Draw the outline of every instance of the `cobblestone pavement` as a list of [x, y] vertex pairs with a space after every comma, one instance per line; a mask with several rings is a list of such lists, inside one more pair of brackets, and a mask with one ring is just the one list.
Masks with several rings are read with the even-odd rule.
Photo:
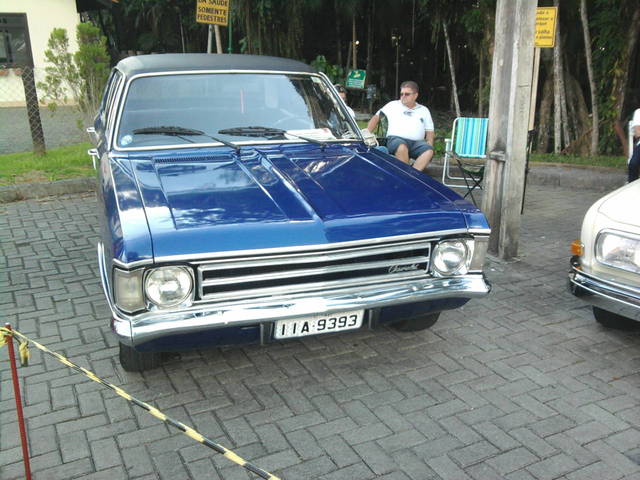
[[[429, 332], [401, 333], [386, 329], [270, 345], [200, 351], [169, 358], [161, 369], [143, 374], [126, 374], [116, 360], [117, 346], [108, 329], [108, 311], [97, 279], [95, 202], [91, 194], [0, 205], [1, 279], [0, 311], [20, 330], [183, 422], [262, 467], [288, 479], [355, 480], [377, 478], [389, 480], [460, 479], [640, 479], [640, 333], [605, 330], [594, 321], [588, 308], [565, 291], [569, 243], [577, 236], [582, 215], [600, 193], [529, 187], [521, 237], [521, 259], [515, 263], [492, 260], [488, 273], [495, 287], [491, 295], [447, 314]], [[21, 368], [33, 469], [37, 479], [252, 479], [244, 470], [165, 425], [101, 387], [33, 349], [31, 366]], [[22, 464], [5, 348], [0, 354], [0, 479], [22, 478]]]

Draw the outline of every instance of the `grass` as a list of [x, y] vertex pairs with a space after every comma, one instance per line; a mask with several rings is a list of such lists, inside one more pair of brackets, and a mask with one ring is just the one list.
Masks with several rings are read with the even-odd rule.
[[[0, 186], [43, 181], [49, 181], [89, 176], [93, 175], [92, 162], [86, 151], [92, 146], [88, 143], [82, 143], [48, 150], [42, 157], [29, 152], [0, 155]], [[532, 154], [530, 160], [535, 163], [544, 162], [549, 163], [627, 169], [626, 158], [619, 156], [597, 156], [593, 157], [569, 155], [543, 154]], [[443, 132], [438, 131], [436, 141], [436, 156], [441, 156], [444, 152]], [[365, 124], [361, 127], [366, 126], [366, 122], [357, 122]]]
[[531, 155], [530, 160], [535, 163], [541, 162], [587, 166], [608, 167], [608, 168], [627, 169], [627, 162], [625, 157], [621, 156], [596, 156], [592, 157], [588, 156], [564, 155], [554, 154], [534, 154]]
[[7, 185], [45, 181], [59, 180], [69, 178], [84, 177], [93, 175], [93, 169], [91, 159], [87, 153], [88, 149], [93, 147], [88, 143], [82, 143], [48, 150], [45, 155], [40, 156], [30, 152], [0, 155], [0, 185]]

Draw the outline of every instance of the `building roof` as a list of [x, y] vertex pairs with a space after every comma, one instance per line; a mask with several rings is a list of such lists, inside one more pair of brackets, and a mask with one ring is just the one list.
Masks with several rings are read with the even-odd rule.
[[187, 54], [157, 54], [126, 57], [115, 66], [127, 76], [145, 73], [177, 71], [224, 70], [251, 70], [274, 71], [301, 72], [316, 73], [315, 69], [299, 61], [276, 57], [235, 54], [222, 54], [191, 53]]

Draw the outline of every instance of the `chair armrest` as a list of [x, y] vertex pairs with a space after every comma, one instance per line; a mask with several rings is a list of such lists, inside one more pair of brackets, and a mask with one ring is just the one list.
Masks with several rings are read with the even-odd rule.
[[447, 138], [446, 140], [445, 138], [445, 151], [447, 152], [451, 152], [452, 140], [451, 138]]

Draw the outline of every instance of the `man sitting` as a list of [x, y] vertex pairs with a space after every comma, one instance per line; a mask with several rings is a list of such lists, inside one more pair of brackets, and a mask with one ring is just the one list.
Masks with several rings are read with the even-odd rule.
[[409, 158], [415, 158], [414, 168], [420, 171], [425, 170], [433, 157], [434, 127], [431, 115], [428, 108], [416, 102], [418, 95], [418, 86], [416, 82], [406, 81], [401, 84], [400, 99], [388, 103], [377, 112], [370, 120], [366, 129], [373, 133], [380, 120], [380, 113], [384, 113], [388, 120], [387, 139], [387, 147], [390, 153], [403, 162], [409, 164]]

